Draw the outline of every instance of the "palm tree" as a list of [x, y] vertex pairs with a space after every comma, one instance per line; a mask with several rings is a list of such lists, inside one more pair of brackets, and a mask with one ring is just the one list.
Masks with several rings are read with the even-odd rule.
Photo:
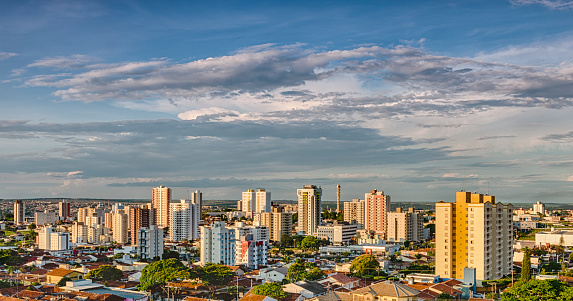
[[290, 263], [291, 259], [291, 257], [287, 255], [285, 256], [281, 259], [281, 263], [282, 262], [287, 264]]

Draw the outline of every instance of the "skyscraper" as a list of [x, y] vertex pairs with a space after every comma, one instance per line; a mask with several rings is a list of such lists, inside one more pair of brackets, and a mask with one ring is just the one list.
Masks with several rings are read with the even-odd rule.
[[298, 230], [305, 235], [313, 235], [316, 231], [317, 227], [320, 223], [321, 219], [321, 201], [322, 189], [314, 185], [303, 185], [303, 189], [297, 189], [298, 203]]
[[138, 230], [137, 237], [137, 254], [140, 259], [152, 259], [155, 257], [161, 257], [163, 253], [164, 242], [163, 241], [163, 230], [159, 228], [155, 225], [148, 227], [144, 227]]
[[134, 206], [130, 207], [129, 222], [129, 227], [131, 235], [130, 240], [132, 245], [136, 245], [138, 240], [137, 235], [140, 228], [146, 228], [150, 227], [153, 223], [153, 210], [151, 209], [151, 205], [142, 205], [139, 207]]
[[387, 212], [387, 222], [386, 239], [389, 241], [396, 241], [400, 242], [407, 241], [418, 241], [423, 240], [423, 218], [422, 214], [415, 213], [413, 208], [409, 208], [409, 212], [402, 212], [402, 208], [397, 208], [395, 212]]
[[382, 234], [386, 233], [386, 223], [387, 213], [390, 209], [390, 195], [385, 195], [383, 191], [379, 191], [375, 189], [365, 194], [365, 229], [377, 232]]
[[14, 204], [14, 223], [15, 225], [26, 222], [25, 221], [25, 205], [22, 200], [16, 200]]
[[181, 200], [179, 203], [173, 202], [170, 205], [169, 239], [173, 241], [191, 240], [198, 239], [197, 233], [199, 220], [198, 218], [199, 204], [192, 203], [188, 200]]
[[357, 229], [364, 229], [365, 221], [365, 201], [358, 199], [353, 199], [353, 202], [343, 202], [344, 212], [344, 221], [349, 223], [356, 224]]
[[70, 203], [68, 203], [64, 198], [62, 201], [58, 203], [59, 209], [59, 215], [61, 219], [67, 219], [69, 216], [70, 218]]
[[511, 204], [507, 205], [496, 203], [494, 196], [480, 194], [461, 191], [456, 193], [456, 203], [449, 203], [441, 201], [436, 204], [436, 274], [444, 278], [452, 278], [463, 279], [465, 267], [476, 268], [476, 279], [481, 280], [497, 279], [511, 272], [513, 255], [512, 216], [513, 208]]
[[283, 234], [290, 236], [292, 235], [292, 213], [283, 212], [283, 207], [273, 207], [271, 212], [266, 212], [262, 213], [256, 217], [256, 221], [259, 220], [261, 224], [269, 228], [269, 237], [271, 241], [280, 241]]
[[235, 230], [225, 227], [225, 222], [220, 221], [216, 221], [209, 226], [201, 226], [201, 247], [200, 252], [201, 260], [201, 264], [204, 265], [209, 262], [214, 263], [221, 263], [232, 266], [235, 265]]
[[162, 185], [159, 187], [153, 188], [152, 193], [152, 207], [154, 211], [154, 224], [162, 228], [169, 226], [169, 207], [171, 199], [171, 189]]
[[269, 192], [264, 189], [257, 189], [257, 191], [250, 189], [242, 193], [242, 202], [241, 200], [242, 207], [241, 211], [249, 213], [254, 213], [271, 212], [271, 192]]
[[124, 209], [120, 209], [116, 213], [112, 213], [112, 220], [113, 218], [112, 227], [113, 239], [116, 243], [123, 244], [127, 244], [129, 241], [128, 236], [128, 232], [129, 220], [128, 215], [124, 213]]

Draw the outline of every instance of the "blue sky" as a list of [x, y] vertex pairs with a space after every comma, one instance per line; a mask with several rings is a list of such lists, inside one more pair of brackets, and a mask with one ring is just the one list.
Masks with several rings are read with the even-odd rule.
[[507, 1], [281, 1], [2, 1], [0, 7], [0, 198], [64, 197], [149, 198], [152, 188], [162, 184], [172, 187], [176, 198], [185, 197], [187, 187], [202, 190], [206, 199], [237, 199], [245, 189], [263, 187], [271, 191], [274, 199], [295, 199], [297, 188], [304, 184], [322, 185], [326, 200], [335, 200], [336, 183], [342, 185], [342, 200], [360, 198], [371, 189], [383, 190], [397, 201], [426, 201], [453, 200], [454, 191], [461, 189], [495, 194], [501, 202], [570, 202], [573, 183], [573, 2], [554, 0], [515, 0]]

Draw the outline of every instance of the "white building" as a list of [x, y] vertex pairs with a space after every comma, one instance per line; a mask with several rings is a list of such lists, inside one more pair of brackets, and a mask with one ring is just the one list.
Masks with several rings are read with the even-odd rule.
[[532, 213], [533, 214], [545, 214], [545, 205], [537, 201], [537, 203], [533, 204]]
[[69, 233], [57, 232], [53, 232], [53, 227], [44, 227], [40, 229], [38, 237], [39, 248], [48, 251], [57, 251], [66, 250], [70, 248], [70, 237]]
[[245, 212], [250, 216], [254, 213], [271, 212], [271, 192], [269, 192], [264, 189], [257, 189], [257, 191], [250, 189], [242, 193], [242, 198], [241, 203], [242, 209], [241, 211]]
[[217, 221], [209, 226], [201, 226], [201, 246], [200, 250], [201, 258], [201, 264], [203, 265], [210, 262], [213, 263], [222, 263], [226, 265], [233, 266], [235, 265], [235, 229], [225, 228], [225, 223], [221, 221]]
[[95, 244], [101, 244], [107, 242], [111, 242], [111, 237], [109, 229], [110, 228], [104, 227], [100, 224], [93, 226], [88, 225], [87, 229], [88, 233], [88, 243]]
[[83, 244], [88, 243], [88, 226], [86, 225], [82, 222], [74, 222], [72, 226], [72, 237], [71, 242], [75, 244]]
[[138, 230], [137, 239], [137, 254], [139, 259], [152, 259], [157, 256], [157, 257], [161, 257], [163, 253], [163, 249], [164, 245], [163, 240], [163, 230], [156, 225], [153, 225], [149, 227], [143, 227]]
[[344, 222], [336, 222], [330, 225], [322, 225], [317, 227], [317, 231], [315, 236], [319, 239], [328, 239], [331, 244], [339, 246], [342, 245], [347, 245], [351, 242], [352, 238], [356, 236], [357, 230], [357, 225]]
[[313, 235], [321, 221], [321, 201], [322, 189], [314, 185], [303, 185], [303, 189], [297, 189], [298, 203], [298, 229], [299, 233], [307, 235]]
[[358, 199], [353, 199], [353, 202], [344, 202], [344, 221], [346, 222], [353, 223], [357, 225], [357, 229], [364, 229], [365, 221], [365, 201]]
[[59, 216], [57, 212], [54, 212], [46, 210], [43, 212], [35, 212], [35, 224], [38, 225], [46, 225], [54, 223], [58, 221], [59, 220]]
[[178, 203], [171, 201], [170, 206], [169, 239], [172, 241], [193, 240], [199, 238], [198, 232], [198, 227], [200, 216], [200, 204], [192, 203], [188, 200], [182, 200]]
[[235, 265], [244, 265], [253, 269], [257, 269], [261, 266], [267, 265], [267, 253], [270, 248], [269, 245], [269, 227], [258, 225], [250, 226], [246, 226], [239, 222], [235, 224], [234, 231], [235, 229]]
[[573, 247], [573, 232], [571, 229], [561, 230], [556, 230], [552, 229], [551, 231], [543, 232], [537, 232], [535, 235], [535, 245], [538, 246], [557, 245], [561, 245], [567, 247]]

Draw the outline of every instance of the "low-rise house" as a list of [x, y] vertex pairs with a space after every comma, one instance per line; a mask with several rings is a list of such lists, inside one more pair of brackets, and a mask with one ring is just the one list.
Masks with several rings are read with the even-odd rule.
[[279, 282], [279, 283], [286, 279], [288, 268], [288, 266], [281, 266], [283, 267], [273, 268], [268, 268], [260, 269], [259, 274], [259, 279], [263, 279], [264, 281]]
[[360, 287], [360, 278], [344, 275], [346, 274], [337, 273], [328, 276], [327, 278], [317, 281], [319, 283], [325, 286], [330, 287], [335, 286], [344, 288], [350, 290]]
[[326, 287], [316, 282], [306, 281], [300, 281], [295, 283], [290, 283], [284, 286], [284, 291], [290, 293], [300, 294], [304, 299], [308, 299], [323, 295], [328, 291]]
[[66, 269], [58, 268], [51, 271], [46, 274], [47, 278], [47, 283], [56, 284], [63, 278], [66, 277], [70, 278], [72, 281], [82, 279], [84, 275], [84, 273], [78, 271]]
[[384, 281], [386, 282], [380, 282], [353, 291], [347, 292], [333, 291], [321, 296], [310, 299], [313, 301], [342, 301], [373, 300], [377, 300], [384, 301], [382, 300], [395, 301], [417, 301], [419, 300], [418, 296], [421, 292], [398, 282]]

